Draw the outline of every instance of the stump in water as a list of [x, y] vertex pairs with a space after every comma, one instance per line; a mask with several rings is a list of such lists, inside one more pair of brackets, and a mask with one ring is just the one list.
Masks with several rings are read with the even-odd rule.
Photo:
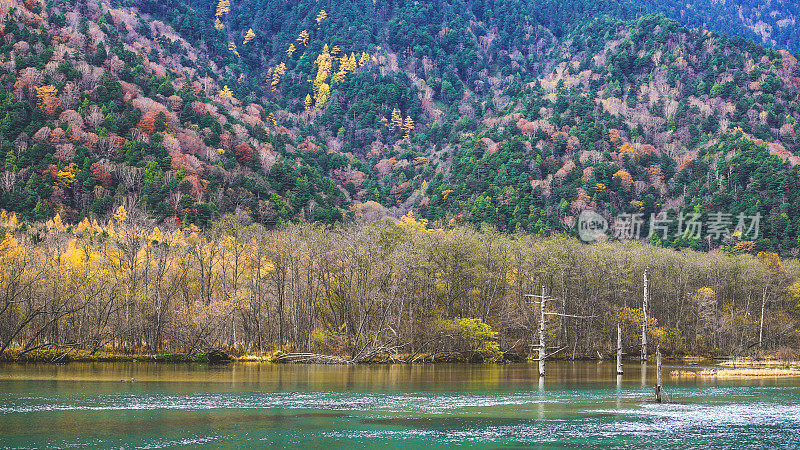
[[655, 400], [658, 404], [662, 402], [662, 373], [661, 356], [660, 349], [661, 348], [657, 347], [656, 356], [656, 374], [657, 378], [655, 388]]

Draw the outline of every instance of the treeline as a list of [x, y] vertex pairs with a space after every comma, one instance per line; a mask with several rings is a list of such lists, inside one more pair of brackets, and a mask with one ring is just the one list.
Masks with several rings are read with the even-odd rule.
[[238, 354], [280, 351], [337, 355], [354, 360], [370, 360], [382, 355], [399, 355], [408, 360], [423, 355], [447, 354], [526, 355], [538, 338], [538, 311], [527, 295], [547, 290], [549, 311], [563, 314], [548, 321], [548, 342], [568, 357], [611, 353], [617, 321], [623, 324], [626, 351], [636, 355], [641, 326], [642, 278], [646, 268], [649, 274], [650, 341], [666, 352], [701, 354], [751, 354], [798, 346], [797, 328], [800, 268], [795, 260], [782, 261], [774, 254], [746, 254], [682, 252], [629, 242], [610, 242], [586, 245], [571, 238], [516, 235], [459, 227], [433, 228], [409, 215], [398, 221], [363, 222], [329, 228], [297, 223], [271, 231], [249, 221], [247, 214], [227, 215], [204, 232], [194, 227], [169, 231], [136, 224], [121, 207], [107, 225], [85, 221], [69, 227], [57, 218], [44, 224], [19, 224], [14, 216], [3, 213], [0, 249], [0, 350], [7, 359], [46, 349], [141, 353], [178, 352], [195, 353], [216, 349]]

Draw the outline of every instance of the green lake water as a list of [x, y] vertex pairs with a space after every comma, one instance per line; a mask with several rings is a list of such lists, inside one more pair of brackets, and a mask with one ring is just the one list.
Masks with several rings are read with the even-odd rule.
[[[653, 404], [654, 365], [643, 374], [641, 364], [631, 362], [621, 380], [615, 375], [613, 363], [549, 362], [547, 379], [540, 383], [534, 364], [488, 365], [412, 365], [332, 366], [241, 363], [224, 366], [138, 363], [74, 363], [62, 366], [0, 364], [0, 447], [23, 448], [123, 447], [127, 448], [296, 446], [322, 448], [400, 446], [433, 448], [455, 446], [522, 447], [718, 447], [729, 448], [800, 447], [800, 378], [749, 380], [700, 380], [663, 377], [670, 404]], [[678, 367], [666, 365], [665, 374]]]

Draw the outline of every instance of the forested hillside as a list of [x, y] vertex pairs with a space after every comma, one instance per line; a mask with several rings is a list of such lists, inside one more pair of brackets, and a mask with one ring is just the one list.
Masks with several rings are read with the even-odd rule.
[[800, 50], [800, 33], [797, 26], [797, 21], [800, 16], [800, 4], [791, 0], [768, 0], [764, 1], [744, 0], [701, 0], [690, 2], [674, 0], [659, 1], [645, 0], [633, 0], [649, 12], [659, 12], [690, 27], [699, 27], [747, 38], [778, 49], [789, 49], [796, 53]]
[[[292, 221], [333, 223], [363, 216], [401, 215], [413, 209], [422, 217], [452, 224], [492, 225], [502, 231], [573, 234], [578, 213], [594, 209], [610, 220], [620, 213], [641, 214], [645, 231], [652, 213], [673, 221], [670, 229], [650, 239], [655, 245], [752, 252], [771, 250], [793, 255], [800, 236], [796, 129], [800, 70], [794, 55], [738, 38], [682, 26], [662, 16], [635, 17], [656, 7], [640, 3], [519, 1], [487, 2], [301, 2], [296, 4], [243, 0], [106, 3], [32, 0], [3, 8], [1, 151], [5, 154], [0, 206], [27, 220], [45, 220], [56, 215], [69, 224], [87, 217], [107, 218], [118, 204], [160, 223], [204, 226], [227, 211], [246, 210], [253, 220], [271, 227]], [[675, 228], [678, 216], [691, 213], [707, 220], [712, 215], [762, 215], [760, 234], [685, 237]], [[665, 13], [678, 18], [711, 16], [700, 2], [688, 16], [677, 10]]]

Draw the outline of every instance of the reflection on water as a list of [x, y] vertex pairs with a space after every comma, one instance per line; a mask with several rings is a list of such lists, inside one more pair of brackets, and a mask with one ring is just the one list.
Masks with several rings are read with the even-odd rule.
[[[581, 445], [639, 445], [672, 447], [721, 445], [741, 447], [800, 446], [800, 379], [730, 380], [690, 380], [665, 377], [665, 387], [675, 403], [658, 405], [651, 402], [655, 373], [636, 362], [626, 365], [624, 376], [617, 376], [614, 363], [550, 363], [546, 380], [539, 378], [534, 364], [492, 365], [413, 365], [331, 366], [247, 364], [213, 367], [197, 364], [113, 363], [54, 365], [0, 365], [0, 446], [19, 447], [125, 446], [134, 447], [277, 445], [334, 446], [391, 444], [434, 447], [464, 444], [568, 446]], [[675, 368], [666, 365], [665, 374]]]

